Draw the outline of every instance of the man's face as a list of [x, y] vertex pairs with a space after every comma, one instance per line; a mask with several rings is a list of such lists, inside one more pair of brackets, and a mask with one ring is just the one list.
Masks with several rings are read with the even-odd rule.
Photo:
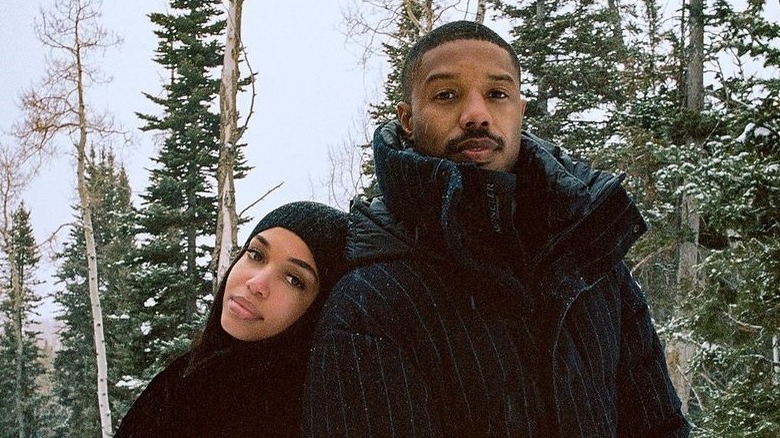
[[507, 51], [491, 42], [476, 40], [457, 40], [445, 43], [425, 53], [422, 58], [419, 70], [414, 74], [410, 102], [402, 102], [397, 106], [398, 115], [406, 135], [413, 143], [416, 150], [424, 155], [446, 158], [456, 162], [472, 162], [484, 169], [509, 172], [517, 160], [520, 147], [522, 122], [526, 102], [521, 98], [519, 86], [519, 75]]

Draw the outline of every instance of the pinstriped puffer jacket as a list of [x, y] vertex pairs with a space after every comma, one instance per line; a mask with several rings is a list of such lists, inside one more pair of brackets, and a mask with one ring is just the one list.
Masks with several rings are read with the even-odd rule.
[[347, 255], [355, 266], [335, 287], [321, 318], [308, 371], [304, 418], [305, 436], [401, 437], [684, 437], [690, 429], [680, 410], [680, 402], [669, 379], [661, 345], [653, 327], [644, 295], [621, 259], [645, 229], [644, 221], [621, 185], [621, 179], [572, 161], [559, 149], [526, 133], [514, 173], [492, 172], [414, 153], [398, 138], [396, 121], [378, 128], [374, 141], [376, 168], [383, 199], [353, 202]]

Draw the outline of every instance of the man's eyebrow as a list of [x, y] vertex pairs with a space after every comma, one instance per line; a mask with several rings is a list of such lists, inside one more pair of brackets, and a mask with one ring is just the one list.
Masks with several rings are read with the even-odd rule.
[[514, 84], [516, 82], [514, 76], [511, 75], [507, 73], [501, 73], [497, 74], [490, 74], [489, 73], [488, 78], [495, 81], [507, 82], [510, 82]]
[[438, 73], [433, 73], [426, 77], [424, 82], [428, 83], [433, 82], [439, 80], [450, 80], [455, 78], [457, 76], [453, 73], [447, 72], [436, 72]]
[[[437, 72], [433, 73], [426, 77], [425, 82], [428, 83], [433, 82], [439, 80], [447, 80], [456, 79], [456, 74], [449, 72]], [[513, 84], [516, 83], [515, 77], [508, 73], [490, 73], [487, 75], [490, 80], [502, 82], [509, 82]]]

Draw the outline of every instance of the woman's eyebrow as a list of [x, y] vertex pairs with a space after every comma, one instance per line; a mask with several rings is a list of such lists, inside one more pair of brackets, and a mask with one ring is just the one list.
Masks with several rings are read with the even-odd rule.
[[258, 234], [251, 240], [259, 242], [262, 246], [267, 247], [271, 246], [270, 245], [268, 241], [262, 236]]
[[[319, 277], [317, 273], [315, 268], [305, 261], [294, 257], [291, 257], [286, 260], [310, 272], [315, 279], [319, 282]], [[258, 234], [253, 239], [253, 241], [257, 241], [261, 246], [268, 248], [272, 245], [262, 236]]]
[[310, 272], [319, 283], [319, 278], [315, 269], [310, 264], [303, 260], [295, 258], [288, 258], [288, 261]]

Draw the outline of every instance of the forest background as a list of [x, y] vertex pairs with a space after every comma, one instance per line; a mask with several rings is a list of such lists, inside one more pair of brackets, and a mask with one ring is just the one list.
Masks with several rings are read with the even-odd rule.
[[54, 0], [0, 7], [4, 77], [0, 145], [0, 282], [0, 437], [109, 436], [135, 397], [168, 360], [185, 350], [203, 322], [215, 284], [238, 241], [242, 224], [291, 199], [316, 199], [345, 209], [351, 196], [375, 194], [369, 140], [372, 127], [394, 115], [399, 65], [410, 44], [434, 26], [456, 19], [481, 20], [512, 41], [523, 67], [522, 90], [529, 102], [526, 128], [565, 147], [571, 155], [604, 170], [627, 173], [626, 183], [651, 228], [631, 252], [630, 266], [647, 294], [654, 319], [667, 348], [667, 363], [697, 437], [780, 437], [780, 139], [780, 4], [768, 1], [687, 0], [682, 3], [607, 0], [509, 1], [360, 0], [262, 3], [236, 0], [178, 0], [103, 4], [96, 0]]

